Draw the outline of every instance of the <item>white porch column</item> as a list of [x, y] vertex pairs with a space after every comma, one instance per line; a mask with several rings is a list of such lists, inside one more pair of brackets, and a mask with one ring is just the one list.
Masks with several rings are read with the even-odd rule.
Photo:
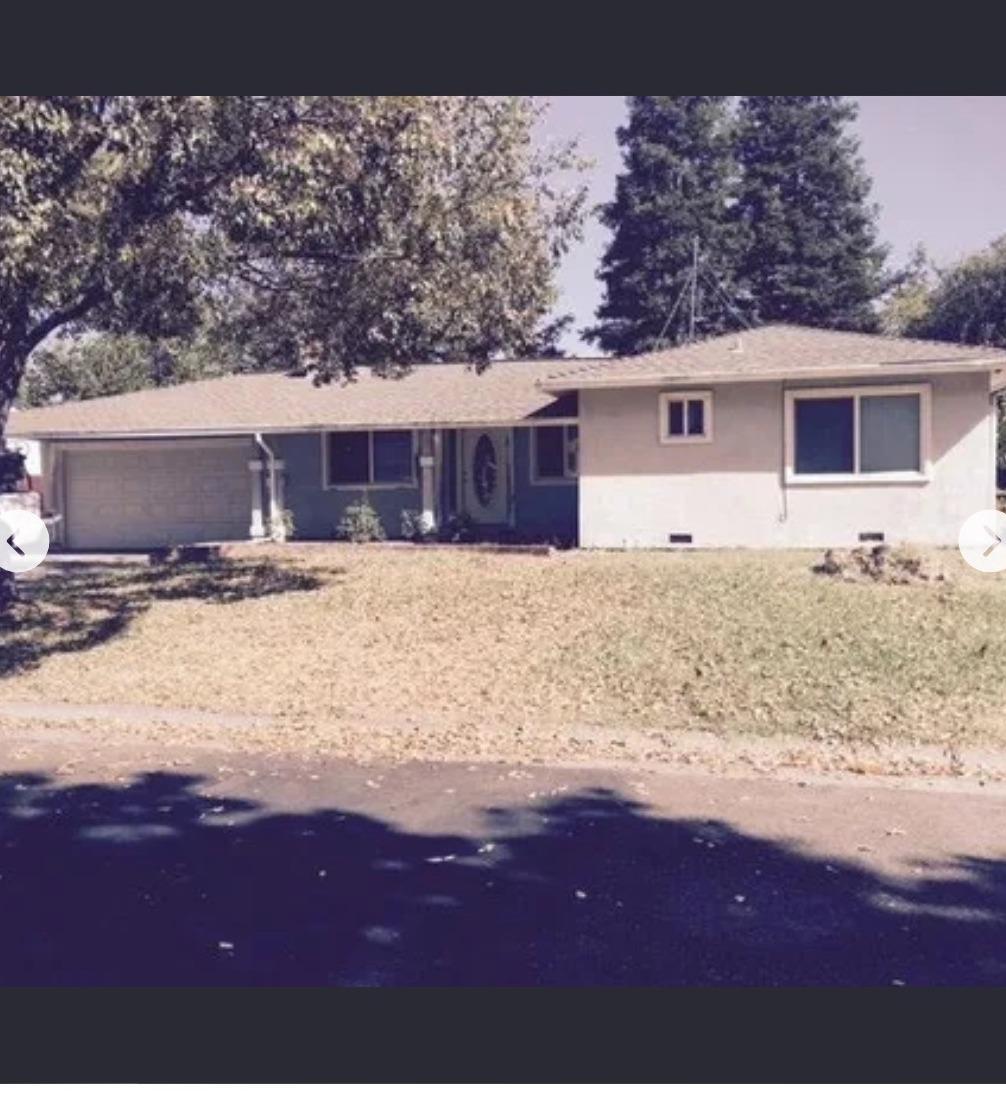
[[428, 531], [435, 529], [436, 523], [434, 474], [435, 464], [433, 437], [433, 430], [426, 429], [420, 431], [419, 437], [420, 445], [420, 454], [419, 458], [421, 485], [421, 519], [424, 529]]
[[263, 464], [261, 460], [250, 460], [248, 465], [251, 476], [251, 516], [250, 535], [252, 539], [263, 539], [266, 535], [266, 529], [263, 516], [263, 503], [262, 474]]
[[434, 429], [432, 433], [432, 448], [434, 460], [433, 477], [434, 503], [434, 516], [435, 526], [439, 527], [445, 516], [444, 509], [444, 437], [442, 429]]
[[285, 507], [285, 464], [283, 460], [272, 460], [270, 467], [270, 495], [269, 502], [270, 520], [269, 524], [272, 538], [278, 542], [286, 541], [286, 529], [282, 518]]

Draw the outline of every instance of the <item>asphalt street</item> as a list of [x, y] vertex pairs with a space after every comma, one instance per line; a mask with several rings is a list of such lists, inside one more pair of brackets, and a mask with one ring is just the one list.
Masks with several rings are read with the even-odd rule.
[[835, 784], [636, 770], [441, 764], [367, 765], [337, 760], [312, 761], [184, 748], [101, 746], [68, 732], [7, 729], [0, 753], [0, 985], [855, 985], [1006, 984], [1006, 797], [1000, 788], [911, 790], [853, 778]]

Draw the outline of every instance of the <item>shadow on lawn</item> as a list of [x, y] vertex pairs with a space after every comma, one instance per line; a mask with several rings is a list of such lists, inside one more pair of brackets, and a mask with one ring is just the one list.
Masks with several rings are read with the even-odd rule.
[[345, 571], [335, 568], [299, 570], [271, 562], [222, 559], [211, 563], [127, 568], [56, 568], [19, 584], [19, 601], [11, 618], [0, 616], [0, 676], [35, 667], [49, 655], [86, 650], [119, 635], [156, 601], [190, 599], [219, 604], [317, 589]]
[[459, 835], [412, 835], [369, 815], [349, 812], [267, 813], [248, 800], [197, 797], [198, 778], [150, 772], [129, 785], [56, 786], [43, 775], [0, 778], [0, 982], [4, 985], [550, 985], [627, 984], [658, 985], [933, 984], [1006, 984], [1006, 869], [1000, 860], [957, 860], [960, 879], [897, 886], [862, 868], [806, 857], [779, 843], [753, 838], [727, 826], [652, 818], [642, 806], [600, 789], [518, 812], [490, 811], [492, 847]]

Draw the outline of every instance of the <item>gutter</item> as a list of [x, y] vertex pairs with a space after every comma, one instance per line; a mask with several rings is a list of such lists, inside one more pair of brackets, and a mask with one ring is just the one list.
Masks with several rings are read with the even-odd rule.
[[568, 376], [539, 382], [539, 388], [548, 393], [557, 394], [573, 390], [639, 387], [691, 386], [703, 384], [778, 381], [792, 382], [869, 377], [885, 378], [897, 376], [992, 372], [1003, 368], [1003, 358], [948, 362], [906, 362], [902, 364], [848, 366], [809, 371], [778, 370], [754, 373], [742, 373], [725, 371], [696, 373], [692, 375], [669, 375], [665, 373], [636, 374], [627, 376]]
[[260, 436], [262, 428], [273, 434], [313, 434], [317, 433], [364, 430], [377, 432], [425, 429], [473, 429], [533, 427], [537, 425], [577, 424], [579, 419], [574, 416], [530, 417], [511, 419], [433, 422], [423, 421], [391, 423], [367, 423], [308, 424], [293, 426], [247, 426], [216, 429], [180, 429], [85, 432], [70, 430], [8, 430], [7, 435], [12, 439], [49, 441], [98, 442], [140, 440], [227, 439]]

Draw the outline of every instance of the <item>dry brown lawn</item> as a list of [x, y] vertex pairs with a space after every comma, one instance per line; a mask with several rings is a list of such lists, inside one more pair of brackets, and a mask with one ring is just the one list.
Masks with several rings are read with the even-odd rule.
[[1006, 577], [974, 574], [949, 550], [938, 557], [948, 581], [904, 587], [845, 583], [812, 574], [809, 552], [623, 553], [572, 552], [545, 557], [333, 546], [327, 549], [251, 548], [217, 567], [145, 568], [83, 572], [51, 570], [24, 588], [13, 627], [0, 634], [0, 699], [142, 705], [275, 715], [292, 722], [333, 720], [466, 724], [472, 733], [489, 724], [526, 734], [579, 725], [675, 731], [698, 728], [733, 734], [794, 734], [820, 740], [978, 743], [1003, 741], [1006, 700]]

